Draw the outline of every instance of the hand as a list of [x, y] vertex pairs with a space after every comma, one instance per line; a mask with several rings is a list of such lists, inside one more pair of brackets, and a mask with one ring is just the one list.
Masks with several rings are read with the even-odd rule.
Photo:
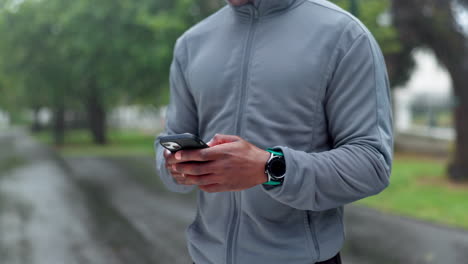
[[165, 161], [165, 165], [171, 175], [177, 183], [187, 185], [193, 185], [191, 184], [186, 183], [186, 177], [185, 175], [174, 170], [174, 166], [168, 162], [171, 160], [174, 160], [175, 158], [175, 153], [170, 152], [169, 150], [165, 149], [164, 152]]
[[166, 165], [174, 178], [178, 183], [188, 185], [198, 185], [201, 190], [208, 192], [238, 191], [250, 188], [267, 181], [267, 177], [264, 171], [266, 163], [270, 155], [268, 152], [259, 148], [237, 136], [225, 135], [221, 135], [217, 134], [208, 144], [210, 148], [195, 150], [183, 150], [179, 151], [174, 154], [169, 153], [165, 153], [166, 161]]

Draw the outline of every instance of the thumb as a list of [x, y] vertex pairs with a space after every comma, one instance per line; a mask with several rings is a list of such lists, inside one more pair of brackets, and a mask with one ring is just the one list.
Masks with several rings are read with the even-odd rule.
[[216, 134], [207, 144], [210, 148], [211, 147], [222, 144], [235, 142], [241, 140], [241, 138], [237, 136], [231, 135]]

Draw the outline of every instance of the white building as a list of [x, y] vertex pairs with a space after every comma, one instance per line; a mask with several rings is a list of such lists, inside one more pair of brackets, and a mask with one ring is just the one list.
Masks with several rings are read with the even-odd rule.
[[452, 140], [454, 137], [454, 131], [450, 128], [435, 128], [413, 125], [412, 120], [411, 103], [422, 95], [426, 95], [430, 98], [438, 99], [451, 97], [452, 85], [451, 79], [446, 69], [438, 63], [433, 53], [427, 50], [419, 50], [414, 53], [416, 64], [415, 69], [409, 81], [402, 87], [398, 87], [394, 89], [395, 119], [395, 128], [397, 132], [413, 133], [443, 139]]
[[4, 128], [9, 127], [10, 123], [10, 119], [8, 114], [5, 112], [1, 110], [0, 111], [0, 129]]

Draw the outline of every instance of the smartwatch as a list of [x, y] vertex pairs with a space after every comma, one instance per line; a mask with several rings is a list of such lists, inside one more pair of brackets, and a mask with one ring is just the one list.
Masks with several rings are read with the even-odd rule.
[[270, 157], [266, 163], [265, 166], [265, 173], [268, 177], [268, 181], [262, 184], [267, 185], [280, 185], [283, 183], [285, 174], [286, 172], [286, 164], [283, 153], [278, 149], [270, 149], [270, 148], [265, 151], [271, 152], [270, 153]]

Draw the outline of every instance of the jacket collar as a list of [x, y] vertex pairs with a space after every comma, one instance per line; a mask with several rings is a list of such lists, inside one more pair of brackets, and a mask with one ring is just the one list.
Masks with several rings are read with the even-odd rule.
[[[300, 2], [302, 2], [305, 0], [251, 0], [251, 2], [244, 5], [238, 6], [233, 6], [230, 4], [233, 9], [239, 14], [243, 16], [247, 16], [249, 17], [254, 16], [261, 17], [285, 10]], [[228, 3], [230, 2], [226, 0]]]

